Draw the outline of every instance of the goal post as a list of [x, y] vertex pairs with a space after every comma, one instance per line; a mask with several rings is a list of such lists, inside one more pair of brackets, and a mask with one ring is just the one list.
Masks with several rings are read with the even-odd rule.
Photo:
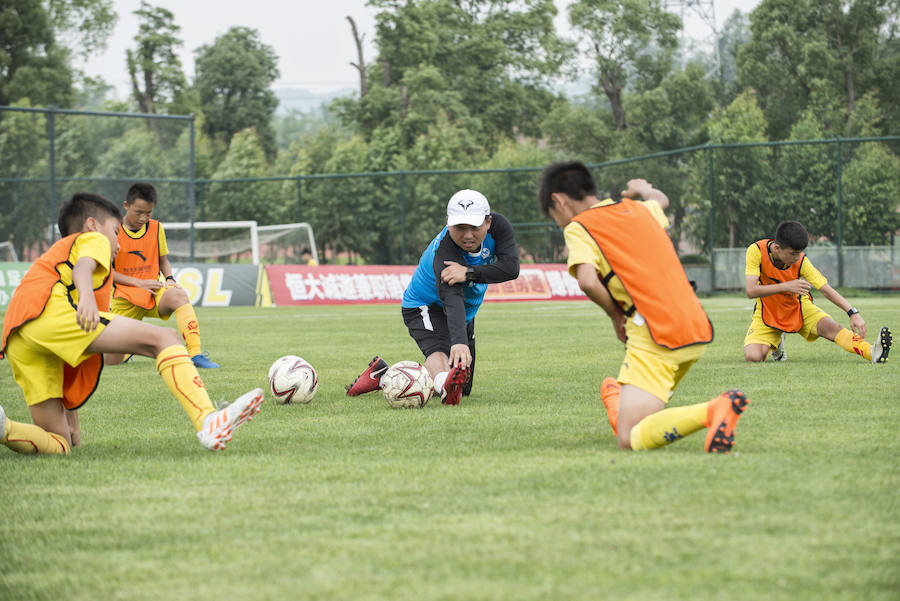
[[[258, 265], [263, 258], [275, 262], [294, 256], [299, 259], [302, 250], [308, 249], [313, 259], [318, 263], [318, 253], [312, 228], [307, 222], [259, 226], [256, 220], [240, 221], [193, 221], [194, 238], [193, 245], [193, 257], [198, 260], [215, 259], [225, 262], [245, 260], [248, 254], [252, 264]], [[184, 261], [191, 260], [191, 222], [163, 222], [169, 253], [172, 257]]]
[[0, 261], [7, 262], [18, 262], [18, 256], [16, 252], [15, 248], [11, 242], [0, 242]]

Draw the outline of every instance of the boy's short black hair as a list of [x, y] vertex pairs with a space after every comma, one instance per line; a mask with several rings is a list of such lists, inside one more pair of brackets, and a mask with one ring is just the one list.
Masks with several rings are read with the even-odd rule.
[[88, 193], [76, 193], [61, 205], [57, 224], [62, 237], [81, 232], [87, 218], [91, 217], [102, 222], [106, 217], [115, 217], [120, 223], [123, 217], [121, 209], [109, 200], [99, 195]]
[[575, 200], [582, 200], [587, 196], [596, 195], [596, 184], [592, 174], [585, 164], [579, 161], [571, 161], [569, 162], [554, 162], [543, 171], [539, 190], [539, 201], [541, 210], [544, 215], [549, 215], [549, 209], [554, 205], [551, 197], [552, 193], [563, 193]]
[[142, 199], [151, 204], [156, 204], [158, 198], [156, 189], [151, 183], [139, 182], [132, 185], [129, 189], [126, 196], [126, 204], [130, 205], [137, 199]]
[[793, 250], [802, 251], [808, 246], [809, 240], [809, 235], [806, 229], [801, 223], [794, 221], [784, 221], [777, 227], [775, 235], [775, 242], [784, 248], [789, 248]]

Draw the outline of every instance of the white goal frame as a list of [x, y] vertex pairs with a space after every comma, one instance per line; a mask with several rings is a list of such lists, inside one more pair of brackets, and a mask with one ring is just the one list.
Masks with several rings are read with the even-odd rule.
[[260, 260], [259, 241], [260, 232], [264, 233], [278, 229], [293, 228], [304, 231], [308, 234], [310, 245], [310, 251], [314, 260], [318, 263], [318, 254], [314, 236], [311, 226], [307, 222], [284, 224], [268, 225], [260, 226], [256, 220], [248, 220], [246, 221], [208, 221], [182, 222], [162, 222], [163, 228], [167, 230], [190, 230], [192, 226], [196, 229], [249, 229], [252, 258], [252, 263], [257, 266]]
[[15, 248], [11, 242], [0, 242], [0, 248], [7, 248], [11, 257], [11, 262], [18, 262], [18, 257]]

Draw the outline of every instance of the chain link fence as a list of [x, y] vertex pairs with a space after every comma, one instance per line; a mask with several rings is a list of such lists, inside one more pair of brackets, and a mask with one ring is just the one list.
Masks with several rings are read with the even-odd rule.
[[[536, 193], [543, 166], [524, 168], [317, 174], [207, 179], [197, 177], [193, 117], [0, 107], [0, 241], [11, 241], [22, 260], [31, 260], [50, 243], [59, 202], [76, 191], [96, 192], [118, 202], [134, 181], [148, 181], [158, 187], [160, 200], [154, 216], [164, 222], [254, 220], [261, 225], [306, 222], [312, 226], [322, 261], [385, 264], [412, 264], [443, 224], [447, 199], [460, 188], [474, 188], [486, 194], [494, 211], [504, 214], [513, 223], [524, 262], [563, 262], [566, 256], [561, 230], [539, 212]], [[900, 136], [863, 138], [706, 145], [591, 165], [602, 195], [617, 197], [630, 178], [642, 177], [669, 194], [672, 237], [684, 262], [705, 292], [743, 288], [743, 255], [748, 244], [773, 235], [778, 222], [800, 220], [813, 234], [809, 257], [836, 286], [900, 289], [900, 268], [894, 241], [900, 225]], [[270, 260], [299, 262], [301, 242], [286, 238]], [[229, 234], [223, 231], [189, 230], [189, 246]], [[248, 261], [249, 253], [237, 253], [229, 260]], [[200, 162], [216, 153], [205, 152]]]

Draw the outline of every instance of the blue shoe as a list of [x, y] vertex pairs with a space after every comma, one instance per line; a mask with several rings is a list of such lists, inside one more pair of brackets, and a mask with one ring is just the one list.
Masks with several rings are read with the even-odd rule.
[[209, 354], [208, 351], [196, 355], [190, 358], [197, 368], [219, 368], [220, 365], [212, 361], [208, 358]]

